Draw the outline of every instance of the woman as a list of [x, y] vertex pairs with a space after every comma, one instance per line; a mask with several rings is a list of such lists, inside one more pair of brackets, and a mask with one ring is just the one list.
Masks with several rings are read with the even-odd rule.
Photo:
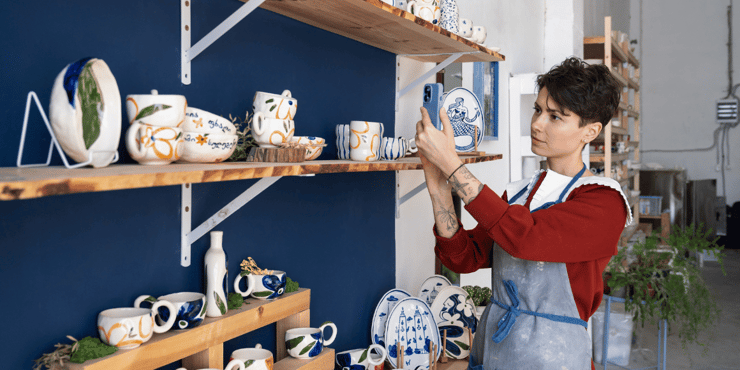
[[[531, 124], [532, 152], [547, 159], [548, 170], [539, 172], [531, 178], [508, 184], [502, 198], [475, 178], [462, 163], [455, 152], [454, 134], [445, 111], [440, 111], [444, 131], [436, 130], [422, 107], [422, 120], [417, 123], [417, 143], [434, 212], [436, 244], [435, 252], [445, 266], [456, 272], [468, 273], [492, 266], [493, 303], [488, 306], [482, 316], [471, 351], [470, 364], [471, 369], [593, 369], [586, 323], [600, 304], [603, 293], [602, 273], [610, 258], [616, 254], [618, 240], [626, 222], [632, 221], [629, 205], [617, 182], [609, 178], [594, 176], [580, 159], [583, 147], [596, 138], [618, 109], [621, 88], [605, 66], [589, 65], [576, 58], [570, 58], [537, 79], [538, 93]], [[479, 222], [473, 230], [464, 230], [456, 216], [451, 194], [452, 190], [464, 201], [466, 210]]]

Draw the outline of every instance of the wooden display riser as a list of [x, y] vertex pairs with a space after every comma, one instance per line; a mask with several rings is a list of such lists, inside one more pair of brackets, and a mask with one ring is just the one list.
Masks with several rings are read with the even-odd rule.
[[241, 309], [229, 311], [226, 315], [216, 318], [207, 317], [201, 325], [193, 329], [181, 330], [174, 330], [161, 334], [154, 334], [150, 340], [137, 348], [128, 350], [120, 350], [109, 356], [79, 364], [70, 364], [69, 370], [153, 370], [182, 359], [184, 367], [190, 370], [207, 367], [220, 369], [224, 367], [223, 342], [276, 322], [276, 337], [275, 370], [312, 369], [332, 370], [334, 361], [334, 349], [326, 349], [318, 356], [311, 360], [297, 360], [288, 358], [283, 338], [287, 329], [299, 327], [310, 327], [310, 290], [303, 288], [295, 292], [285, 294], [278, 299], [270, 301], [247, 299]]

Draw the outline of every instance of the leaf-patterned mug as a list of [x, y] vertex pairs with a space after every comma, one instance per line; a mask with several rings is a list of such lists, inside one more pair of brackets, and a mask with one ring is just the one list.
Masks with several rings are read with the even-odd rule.
[[251, 125], [252, 131], [252, 135], [254, 139], [260, 147], [276, 147], [283, 143], [289, 143], [294, 134], [295, 130], [294, 120], [284, 119], [268, 118], [263, 112], [258, 112], [253, 116], [253, 120]]
[[[238, 274], [234, 282], [234, 290], [245, 298], [251, 295], [254, 298], [264, 300], [269, 300], [277, 298], [284, 293], [286, 285], [286, 273], [283, 271], [273, 271], [273, 274], [262, 275], [258, 274]], [[240, 282], [244, 276], [246, 278], [247, 290], [243, 291], [240, 286]]]
[[130, 123], [138, 122], [156, 126], [181, 127], [185, 120], [185, 113], [187, 106], [187, 101], [184, 95], [160, 95], [157, 90], [152, 90], [150, 94], [127, 95], [126, 102], [126, 110]]
[[[386, 349], [382, 346], [377, 344], [373, 344], [368, 348], [364, 348], [345, 351], [336, 354], [336, 363], [338, 368], [342, 370], [373, 370], [379, 367], [382, 370], [384, 361], [386, 357]], [[379, 353], [372, 353], [373, 350]]]
[[[187, 329], [195, 327], [201, 324], [206, 315], [206, 298], [203, 293], [187, 292], [180, 292], [166, 295], [156, 298], [150, 295], [142, 295], [137, 298], [134, 303], [134, 307], [141, 308], [141, 305], [145, 302], [153, 304], [159, 301], [166, 301], [173, 304], [176, 320], [173, 326], [178, 329]], [[157, 322], [161, 325], [168, 321], [172, 313], [166, 306], [158, 308], [156, 318]]]
[[244, 348], [233, 351], [230, 358], [230, 362], [236, 360], [243, 362], [246, 369], [251, 370], [273, 370], [274, 361], [272, 353], [268, 350], [262, 348], [261, 344], [256, 344], [255, 348]]
[[[296, 328], [287, 330], [285, 334], [285, 343], [286, 349], [289, 355], [295, 358], [304, 359], [312, 358], [317, 356], [322, 352], [323, 346], [332, 344], [337, 334], [336, 324], [327, 321], [318, 328]], [[332, 336], [328, 339], [324, 339], [324, 330], [327, 326], [332, 328]]]
[[268, 118], [294, 120], [297, 109], [297, 100], [294, 98], [289, 90], [284, 90], [280, 95], [260, 91], [256, 92], [253, 101], [253, 113], [255, 114], [261, 112]]

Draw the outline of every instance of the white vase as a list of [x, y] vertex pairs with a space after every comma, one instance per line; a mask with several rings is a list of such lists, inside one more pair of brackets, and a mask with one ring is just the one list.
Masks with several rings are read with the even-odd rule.
[[210, 317], [218, 317], [224, 315], [228, 311], [227, 300], [228, 289], [227, 284], [228, 277], [227, 264], [227, 257], [222, 245], [222, 241], [223, 231], [210, 231], [211, 241], [211, 245], [205, 256], [205, 271], [207, 306], [206, 315]]
[[441, 10], [440, 27], [441, 27], [453, 33], [458, 33], [459, 29], [459, 13], [457, 4], [455, 0], [441, 0], [440, 6]]

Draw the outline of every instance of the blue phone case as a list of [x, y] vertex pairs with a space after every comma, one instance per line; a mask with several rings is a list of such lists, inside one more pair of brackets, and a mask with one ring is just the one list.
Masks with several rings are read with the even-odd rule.
[[443, 85], [440, 83], [429, 83], [424, 85], [423, 96], [423, 106], [428, 112], [432, 122], [437, 129], [442, 130], [442, 124], [441, 124], [439, 112], [442, 107], [443, 97]]

